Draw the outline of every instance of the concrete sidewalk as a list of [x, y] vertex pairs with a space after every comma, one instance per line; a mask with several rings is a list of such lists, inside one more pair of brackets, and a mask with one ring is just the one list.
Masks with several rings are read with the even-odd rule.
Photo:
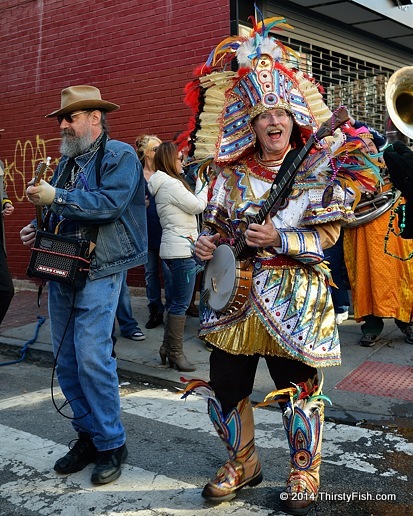
[[[413, 428], [413, 345], [406, 344], [403, 336], [391, 319], [385, 321], [385, 328], [379, 341], [371, 348], [361, 347], [358, 343], [361, 333], [360, 326], [351, 318], [339, 326], [342, 351], [342, 367], [324, 368], [324, 385], [323, 392], [331, 398], [333, 406], [326, 405], [326, 418], [342, 423]], [[183, 373], [161, 365], [158, 351], [163, 337], [163, 325], [148, 331], [144, 327], [148, 319], [147, 301], [142, 289], [131, 289], [133, 313], [147, 339], [137, 342], [118, 336], [116, 347], [119, 372], [123, 375], [160, 385], [183, 387], [180, 377], [209, 379], [209, 354], [203, 342], [197, 338], [198, 320], [188, 316], [185, 331], [184, 351], [189, 361], [197, 366], [197, 370], [192, 373]], [[37, 291], [29, 290], [34, 285], [23, 281], [18, 289], [7, 314], [0, 328], [0, 350], [7, 353], [11, 361], [20, 357], [20, 350], [26, 345], [28, 359], [41, 353], [51, 360], [52, 356], [49, 332], [49, 320], [47, 314], [47, 288], [42, 295], [41, 307], [37, 307]], [[267, 371], [265, 362], [261, 359], [251, 400], [260, 402], [274, 387]], [[35, 337], [36, 328], [39, 333], [34, 343], [25, 344]], [[38, 328], [39, 317], [45, 317], [45, 322]]]

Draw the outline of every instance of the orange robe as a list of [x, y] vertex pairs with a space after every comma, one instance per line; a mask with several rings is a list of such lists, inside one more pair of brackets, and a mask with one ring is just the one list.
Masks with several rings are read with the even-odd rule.
[[[384, 245], [391, 212], [387, 211], [376, 219], [363, 226], [344, 230], [344, 255], [351, 288], [355, 320], [360, 321], [367, 315], [373, 315], [381, 317], [394, 318], [407, 323], [412, 321], [413, 307], [413, 258], [407, 261], [402, 261], [384, 253]], [[390, 233], [387, 250], [394, 255], [405, 258], [413, 251], [413, 240], [405, 240]]]

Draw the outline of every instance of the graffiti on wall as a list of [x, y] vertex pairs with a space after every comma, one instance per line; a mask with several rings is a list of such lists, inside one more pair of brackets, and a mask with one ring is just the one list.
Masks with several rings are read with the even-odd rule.
[[[25, 192], [27, 187], [27, 183], [34, 177], [35, 171], [40, 161], [45, 161], [48, 156], [47, 150], [47, 146], [54, 142], [60, 141], [60, 138], [45, 140], [36, 134], [35, 141], [27, 140], [23, 142], [19, 140], [16, 142], [13, 160], [10, 162], [7, 158], [4, 160], [5, 170], [4, 180], [6, 189], [10, 197], [19, 201], [23, 201], [25, 197]], [[55, 165], [57, 165], [59, 158], [53, 158], [52, 155], [51, 164], [46, 174], [45, 180], [50, 179]], [[56, 143], [52, 145], [55, 147]]]

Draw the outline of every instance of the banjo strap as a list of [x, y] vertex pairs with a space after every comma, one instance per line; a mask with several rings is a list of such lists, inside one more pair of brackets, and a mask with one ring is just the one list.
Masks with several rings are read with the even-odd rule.
[[[277, 186], [288, 172], [293, 176], [295, 171], [291, 171], [289, 170], [295, 159], [301, 151], [301, 148], [296, 148], [290, 150], [285, 157], [283, 162], [275, 178], [271, 187], [271, 191]], [[272, 215], [275, 215], [284, 201], [288, 196], [291, 192], [293, 183], [293, 181], [290, 181], [288, 187], [284, 189], [284, 190], [276, 200], [270, 210]]]

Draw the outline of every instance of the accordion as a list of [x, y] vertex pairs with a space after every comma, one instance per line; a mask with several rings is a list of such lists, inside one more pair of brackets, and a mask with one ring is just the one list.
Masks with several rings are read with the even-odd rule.
[[79, 240], [50, 233], [38, 230], [33, 248], [31, 250], [31, 257], [27, 272], [28, 277], [37, 277], [46, 280], [50, 280], [80, 288], [84, 286], [88, 275], [91, 258], [89, 248], [90, 242], [86, 240]]

